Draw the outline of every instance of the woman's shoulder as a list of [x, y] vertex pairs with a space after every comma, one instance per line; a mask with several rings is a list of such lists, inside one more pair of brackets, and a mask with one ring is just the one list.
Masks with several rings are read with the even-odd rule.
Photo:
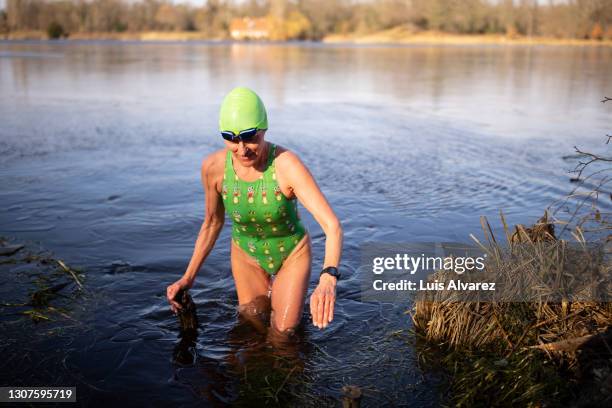
[[303, 172], [303, 171], [307, 171], [305, 166], [298, 155], [294, 152], [280, 145], [276, 145], [275, 160], [275, 166], [279, 173], [288, 174], [299, 174]]
[[280, 169], [292, 167], [298, 165], [303, 165], [299, 157], [296, 153], [292, 151], [287, 148], [280, 145], [275, 145], [275, 166]]
[[213, 152], [203, 158], [201, 166], [202, 173], [210, 176], [221, 175], [223, 174], [227, 149], [223, 148]]

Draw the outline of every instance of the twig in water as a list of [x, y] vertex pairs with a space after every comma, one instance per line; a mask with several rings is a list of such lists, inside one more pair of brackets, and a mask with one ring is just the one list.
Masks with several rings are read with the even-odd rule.
[[51, 311], [53, 311], [70, 320], [77, 322], [77, 320], [76, 320], [70, 316], [57, 309], [53, 307], [49, 306], [47, 309]]
[[57, 260], [57, 262], [66, 272], [70, 273], [81, 290], [83, 287], [81, 283], [75, 273], [69, 268], [66, 265], [62, 260]]
[[282, 389], [289, 378], [298, 366], [294, 366], [287, 375], [275, 393], [274, 397], [277, 402], [278, 400], [278, 395]]
[[571, 352], [575, 351], [588, 341], [592, 339], [596, 338], [597, 334], [591, 334], [585, 336], [563, 340], [552, 343], [546, 343], [538, 345], [531, 346], [528, 348], [532, 348], [549, 351], [567, 351]]
[[576, 311], [569, 314], [563, 318], [559, 320], [558, 316], [554, 315], [550, 318], [535, 324], [533, 324], [527, 328], [519, 339], [516, 344], [509, 352], [504, 358], [509, 359], [518, 348], [518, 347], [523, 341], [527, 334], [538, 328], [553, 322], [559, 323], [563, 321], [567, 320], [583, 312], [584, 310], [580, 309]]
[[9, 307], [21, 307], [26, 306], [30, 303], [0, 303], [0, 306]]

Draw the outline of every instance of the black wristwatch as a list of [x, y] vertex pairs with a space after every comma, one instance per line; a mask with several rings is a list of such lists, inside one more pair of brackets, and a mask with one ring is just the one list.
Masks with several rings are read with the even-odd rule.
[[321, 271], [320, 276], [324, 274], [325, 273], [329, 274], [334, 277], [335, 277], [337, 281], [339, 281], [341, 276], [337, 268], [335, 267], [330, 266], [325, 268]]

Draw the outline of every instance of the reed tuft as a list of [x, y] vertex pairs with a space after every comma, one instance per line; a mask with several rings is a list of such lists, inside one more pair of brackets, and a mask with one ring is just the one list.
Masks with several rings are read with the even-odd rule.
[[[494, 235], [485, 217], [481, 218], [486, 241], [482, 242], [471, 236], [487, 255], [483, 275], [460, 276], [462, 281], [496, 281], [498, 288], [492, 298], [480, 292], [469, 293], [446, 290], [419, 292], [411, 315], [424, 359], [435, 360], [450, 372], [451, 402], [459, 406], [485, 403], [489, 405], [521, 404], [536, 405], [577, 399], [576, 385], [594, 382], [594, 370], [601, 377], [598, 384], [612, 382], [612, 304], [610, 300], [612, 285], [609, 255], [600, 246], [587, 244], [579, 229], [573, 234], [577, 242], [572, 244], [554, 237], [554, 228], [548, 221], [547, 214], [531, 228], [517, 226], [512, 234], [501, 214], [507, 244], [503, 245]], [[454, 271], [438, 271], [429, 278], [441, 282], [458, 278]], [[591, 392], [588, 400], [600, 402], [607, 398], [600, 392]], [[594, 354], [587, 351], [597, 347], [604, 351]], [[585, 361], [584, 355], [589, 355], [589, 361]]]

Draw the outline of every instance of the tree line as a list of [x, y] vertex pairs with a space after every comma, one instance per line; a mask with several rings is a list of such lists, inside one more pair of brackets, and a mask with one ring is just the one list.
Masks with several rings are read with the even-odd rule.
[[7, 0], [5, 10], [0, 11], [0, 33], [30, 30], [47, 31], [51, 37], [68, 36], [73, 33], [93, 33], [163, 31], [196, 31], [209, 38], [227, 38], [232, 20], [241, 17], [266, 17], [286, 25], [278, 39], [302, 39], [319, 40], [330, 34], [366, 34], [401, 26], [416, 32], [430, 30], [459, 34], [502, 34], [510, 36], [536, 36], [589, 39], [612, 39], [612, 0], [581, 0], [551, 1], [542, 5], [536, 0], [380, 0], [362, 1], [348, 0], [207, 0], [204, 5], [198, 7], [186, 4], [174, 4], [167, 0]]

